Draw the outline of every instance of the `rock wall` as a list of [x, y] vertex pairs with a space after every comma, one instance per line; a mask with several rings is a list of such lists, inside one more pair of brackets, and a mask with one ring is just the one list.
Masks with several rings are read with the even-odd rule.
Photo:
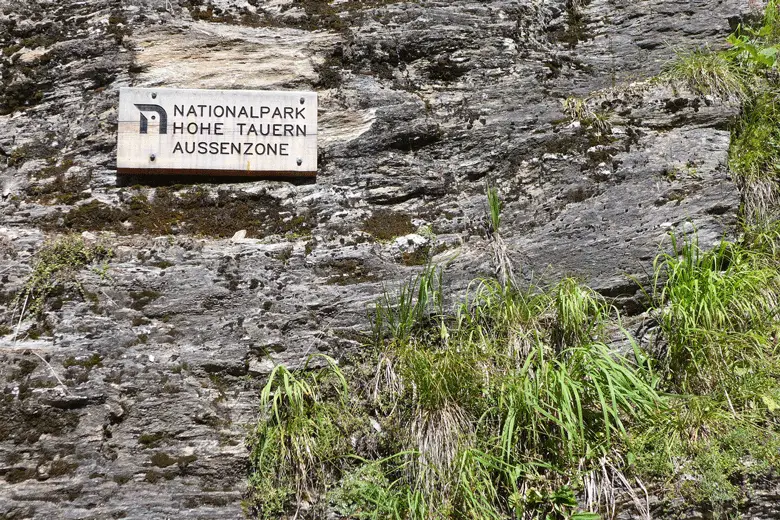
[[[360, 333], [371, 327], [366, 311], [383, 291], [414, 274], [428, 259], [447, 264], [447, 283], [459, 291], [473, 278], [494, 274], [485, 222], [485, 184], [496, 186], [503, 201], [502, 232], [519, 277], [540, 282], [575, 274], [631, 312], [637, 310], [637, 289], [627, 275], [643, 278], [668, 231], [697, 231], [707, 245], [733, 231], [740, 197], [726, 167], [730, 125], [738, 109], [723, 100], [701, 97], [681, 86], [653, 80], [678, 49], [718, 45], [749, 10], [737, 0], [542, 0], [363, 0], [125, 0], [0, 0], [0, 165], [0, 479], [0, 519], [239, 518], [248, 462], [242, 438], [256, 417], [258, 389], [276, 362], [296, 367], [313, 351], [338, 355], [360, 347]], [[117, 178], [115, 168], [117, 97], [121, 86], [317, 90], [320, 97], [320, 168], [316, 182]], [[114, 250], [107, 268], [79, 272], [80, 287], [50, 297], [41, 318], [17, 322], [22, 302], [15, 299], [31, 272], [34, 254], [49, 237], [77, 232]], [[590, 99], [577, 118], [564, 112], [562, 101], [572, 96]]]

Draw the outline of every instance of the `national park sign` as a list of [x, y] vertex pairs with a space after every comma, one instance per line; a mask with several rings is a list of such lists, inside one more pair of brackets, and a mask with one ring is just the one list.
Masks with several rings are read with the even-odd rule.
[[121, 88], [119, 107], [117, 174], [177, 174], [305, 177], [317, 175], [317, 94], [310, 92], [133, 88]]

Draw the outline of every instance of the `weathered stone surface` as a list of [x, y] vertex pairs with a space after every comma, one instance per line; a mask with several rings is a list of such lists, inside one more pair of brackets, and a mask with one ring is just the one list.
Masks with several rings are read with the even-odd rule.
[[[733, 105], [651, 81], [677, 48], [718, 44], [743, 14], [739, 1], [593, 1], [574, 11], [573, 3], [499, 0], [346, 3], [221, 0], [212, 4], [176, 0], [84, 1], [2, 1], [0, 115], [0, 324], [16, 328], [21, 305], [13, 300], [30, 272], [33, 255], [48, 236], [73, 231], [106, 243], [116, 252], [105, 274], [85, 270], [80, 277], [87, 299], [75, 291], [51, 299], [41, 324], [23, 320], [17, 340], [3, 328], [0, 345], [0, 515], [9, 518], [238, 518], [248, 458], [242, 440], [257, 414], [258, 389], [276, 362], [300, 367], [311, 352], [339, 353], [359, 347], [359, 332], [368, 329], [367, 309], [383, 291], [414, 274], [428, 255], [448, 264], [448, 280], [455, 289], [493, 271], [485, 224], [485, 182], [497, 187], [505, 205], [502, 232], [519, 275], [539, 282], [574, 274], [633, 310], [636, 288], [625, 275], [644, 275], [667, 232], [696, 230], [705, 245], [731, 233], [740, 197], [725, 167]], [[119, 86], [315, 89], [320, 93], [320, 173], [315, 183], [171, 180], [115, 178], [116, 111]], [[591, 96], [590, 109], [604, 114], [612, 130], [601, 132], [565, 116], [561, 101], [572, 95]], [[758, 509], [754, 518], [771, 518], [773, 509]]]

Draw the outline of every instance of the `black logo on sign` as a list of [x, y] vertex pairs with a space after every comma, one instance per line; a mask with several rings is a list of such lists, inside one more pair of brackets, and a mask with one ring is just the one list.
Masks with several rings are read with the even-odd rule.
[[[144, 114], [144, 112], [155, 112], [159, 117], [159, 134], [167, 134], [167, 112], [161, 106], [153, 104], [134, 104], [141, 111], [140, 118], [140, 134], [148, 134], [148, 119]], [[150, 118], [155, 119], [154, 114]]]

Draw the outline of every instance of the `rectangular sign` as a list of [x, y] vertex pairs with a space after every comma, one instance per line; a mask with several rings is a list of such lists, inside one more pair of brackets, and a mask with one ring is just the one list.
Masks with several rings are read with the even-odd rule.
[[117, 174], [183, 174], [303, 177], [317, 175], [317, 94], [312, 92], [135, 88], [120, 88], [117, 164]]

